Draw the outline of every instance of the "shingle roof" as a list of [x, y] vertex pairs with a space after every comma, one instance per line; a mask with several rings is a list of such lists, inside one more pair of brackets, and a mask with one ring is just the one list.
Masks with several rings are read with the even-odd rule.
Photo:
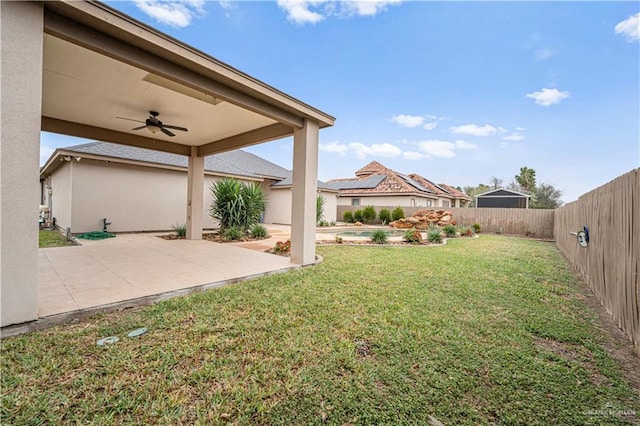
[[[215, 173], [253, 178], [267, 178], [277, 180], [272, 186], [278, 187], [283, 186], [292, 186], [292, 171], [270, 162], [254, 154], [241, 150], [235, 150], [205, 157], [205, 171]], [[64, 151], [98, 155], [113, 158], [186, 168], [188, 167], [188, 157], [181, 155], [168, 153], [147, 149], [106, 142], [95, 141], [90, 143], [62, 148]], [[337, 190], [333, 186], [318, 180], [318, 189]]]

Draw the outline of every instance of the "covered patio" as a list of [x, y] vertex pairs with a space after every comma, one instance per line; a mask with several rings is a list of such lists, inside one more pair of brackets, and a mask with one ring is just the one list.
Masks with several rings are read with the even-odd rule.
[[[38, 166], [40, 131], [46, 131], [140, 147], [187, 156], [189, 160], [187, 199], [187, 239], [198, 240], [202, 235], [204, 156], [293, 135], [293, 175], [291, 231], [292, 249], [290, 263], [307, 266], [315, 261], [315, 209], [318, 138], [319, 129], [333, 125], [334, 118], [203, 53], [98, 2], [53, 2], [0, 2], [2, 56], [1, 79], [2, 99], [0, 169], [1, 301], [1, 327], [38, 320], [40, 310], [38, 278], [38, 261], [36, 216], [39, 203]], [[183, 253], [182, 260], [188, 263], [191, 257]], [[207, 268], [215, 269], [218, 262], [212, 262]], [[280, 268], [279, 259], [273, 263]]]

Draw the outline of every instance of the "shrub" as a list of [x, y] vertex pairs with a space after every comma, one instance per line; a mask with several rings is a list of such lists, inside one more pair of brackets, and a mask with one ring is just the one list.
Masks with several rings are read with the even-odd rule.
[[367, 206], [363, 209], [362, 214], [362, 216], [364, 223], [371, 224], [376, 218], [376, 212], [374, 207], [372, 206]]
[[363, 211], [361, 210], [356, 210], [353, 215], [354, 221], [356, 222], [360, 222], [362, 223], [364, 221], [363, 216]]
[[432, 243], [436, 243], [437, 244], [442, 243], [442, 233], [440, 229], [433, 227], [434, 228], [430, 228], [427, 234], [427, 240]]
[[387, 242], [387, 236], [386, 232], [380, 229], [373, 231], [371, 238], [371, 241], [376, 244], [383, 244]]
[[330, 226], [330, 223], [323, 219], [321, 219], [318, 224], [319, 227], [326, 227]]
[[408, 242], [414, 244], [418, 244], [423, 242], [423, 240], [422, 235], [420, 231], [415, 229], [410, 229], [406, 230], [403, 236], [403, 241]]
[[455, 226], [450, 224], [446, 226], [443, 229], [444, 234], [448, 237], [451, 238], [456, 236], [457, 230]]
[[353, 212], [352, 212], [348, 210], [343, 213], [343, 218], [344, 222], [351, 223], [355, 222], [354, 221]]
[[268, 231], [266, 227], [262, 225], [258, 224], [254, 224], [250, 231], [252, 237], [257, 238], [264, 238], [268, 237]]
[[186, 225], [182, 225], [176, 224], [177, 225], [172, 225], [172, 229], [173, 229], [175, 233], [178, 238], [185, 238], [187, 229]]
[[324, 215], [324, 211], [325, 199], [321, 195], [317, 195], [316, 202], [316, 223], [319, 224], [322, 220]]
[[286, 254], [290, 253], [291, 247], [291, 242], [292, 241], [288, 240], [284, 242], [277, 242], [274, 247], [274, 252], [278, 254]]
[[392, 219], [393, 221], [401, 219], [405, 217], [405, 215], [404, 211], [401, 207], [397, 206], [392, 212]]
[[481, 225], [478, 223], [474, 223], [472, 226], [474, 233], [480, 233], [481, 231]]
[[387, 209], [381, 209], [378, 216], [380, 221], [385, 225], [391, 222], [391, 212]]
[[219, 181], [213, 182], [210, 188], [213, 198], [210, 208], [210, 215], [220, 223], [220, 227], [225, 230], [231, 227], [239, 227], [242, 231], [246, 231], [259, 221], [260, 215], [265, 209], [266, 198], [261, 186], [255, 182], [245, 184], [233, 178], [225, 178]]
[[240, 227], [236, 226], [231, 226], [225, 229], [224, 228], [223, 234], [224, 238], [229, 241], [233, 241], [242, 239], [244, 235], [244, 232]]
[[473, 229], [469, 227], [463, 226], [458, 229], [459, 232], [462, 237], [472, 237], [474, 234]]
[[342, 244], [343, 242], [343, 238], [339, 236], [336, 235], [335, 238], [335, 242], [339, 244]]

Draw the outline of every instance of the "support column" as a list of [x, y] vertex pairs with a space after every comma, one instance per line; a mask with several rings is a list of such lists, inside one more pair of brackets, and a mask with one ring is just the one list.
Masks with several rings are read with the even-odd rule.
[[198, 156], [198, 148], [192, 146], [188, 164], [188, 178], [187, 201], [187, 233], [186, 238], [192, 240], [198, 240], [202, 239], [203, 223], [203, 201], [204, 179], [204, 157]]
[[38, 229], [37, 220], [39, 200], [39, 158], [42, 91], [43, 45], [43, 4], [32, 2], [2, 2], [0, 4], [0, 42], [1, 46], [0, 85], [0, 252], [0, 326], [7, 326], [37, 319], [38, 297]]
[[311, 264], [315, 262], [316, 203], [317, 191], [318, 147], [319, 129], [318, 123], [305, 119], [304, 126], [300, 129], [294, 130], [293, 169], [291, 241], [291, 263], [305, 265]]

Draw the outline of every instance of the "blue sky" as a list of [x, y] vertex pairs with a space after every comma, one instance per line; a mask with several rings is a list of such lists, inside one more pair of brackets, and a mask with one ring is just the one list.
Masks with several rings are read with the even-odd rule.
[[[191, 1], [175, 2], [143, 1], [106, 3], [337, 118], [335, 127], [320, 131], [319, 179], [352, 177], [355, 170], [374, 160], [402, 173], [419, 173], [431, 180], [457, 186], [488, 184], [492, 175], [509, 183], [523, 165], [536, 170], [538, 183], [549, 183], [564, 192], [563, 201], [573, 201], [584, 193], [640, 166], [640, 7], [638, 2], [423, 2], [378, 1], [360, 2], [322, 1]], [[246, 149], [284, 167], [291, 168], [292, 143], [290, 138]], [[84, 142], [66, 136], [42, 134], [42, 157], [46, 158], [54, 148]]]

